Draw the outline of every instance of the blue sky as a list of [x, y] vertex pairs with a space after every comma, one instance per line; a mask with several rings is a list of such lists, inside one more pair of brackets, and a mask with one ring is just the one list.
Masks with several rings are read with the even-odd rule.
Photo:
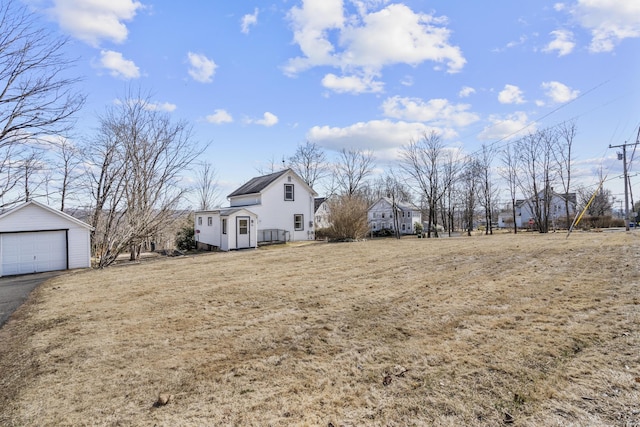
[[[75, 70], [84, 77], [81, 89], [89, 96], [78, 122], [79, 139], [92, 133], [98, 115], [132, 84], [153, 93], [154, 106], [192, 124], [198, 141], [211, 144], [202, 158], [215, 165], [223, 197], [274, 161], [291, 156], [298, 145], [310, 140], [324, 148], [331, 159], [341, 148], [373, 150], [379, 172], [392, 166], [400, 147], [431, 129], [442, 133], [445, 143], [471, 153], [485, 143], [507, 143], [521, 133], [547, 127], [572, 119], [577, 120], [578, 135], [575, 142], [575, 171], [583, 183], [595, 184], [599, 167], [612, 178], [621, 172], [622, 164], [609, 146], [635, 141], [640, 121], [640, 1], [576, 0], [557, 2], [540, 0], [448, 1], [327, 0], [235, 1], [73, 0], [25, 0], [53, 31], [70, 36], [69, 54], [79, 59]], [[618, 195], [622, 192], [622, 180], [613, 178], [605, 185]], [[640, 197], [640, 178], [632, 178], [634, 193]]]

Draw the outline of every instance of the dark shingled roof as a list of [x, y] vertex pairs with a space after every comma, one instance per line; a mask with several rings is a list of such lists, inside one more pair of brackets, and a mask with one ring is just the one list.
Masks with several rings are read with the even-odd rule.
[[316, 212], [320, 206], [326, 199], [325, 197], [314, 198], [314, 212]]
[[286, 169], [281, 171], [266, 175], [253, 178], [230, 194], [226, 197], [231, 197], [259, 193], [281, 176], [287, 173], [291, 169]]

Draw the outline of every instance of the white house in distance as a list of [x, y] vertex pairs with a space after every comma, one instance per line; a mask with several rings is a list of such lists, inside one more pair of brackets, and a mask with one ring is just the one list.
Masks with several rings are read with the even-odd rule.
[[[553, 192], [552, 189], [549, 210], [549, 223], [551, 227], [565, 227], [567, 223], [563, 221], [566, 216], [566, 210], [565, 203], [568, 199], [569, 205], [569, 215], [573, 217], [576, 213], [577, 203], [576, 193], [569, 193], [565, 195]], [[516, 200], [516, 226], [520, 228], [532, 227], [535, 219], [533, 199]], [[505, 227], [513, 227], [512, 211], [501, 212], [498, 217], [498, 226], [502, 228]], [[540, 192], [540, 204], [545, 203]]]
[[315, 230], [326, 228], [328, 228], [331, 224], [329, 220], [329, 215], [330, 211], [328, 203], [328, 198], [321, 197], [315, 198], [314, 207], [315, 212], [314, 220], [315, 226]]
[[[195, 216], [196, 239], [199, 247], [211, 249], [215, 247], [223, 250], [240, 249], [246, 247], [255, 247], [262, 242], [314, 240], [314, 199], [317, 193], [310, 187], [290, 168], [274, 173], [253, 178], [227, 196], [231, 206], [209, 211], [196, 211]], [[225, 218], [226, 220], [227, 233], [223, 234]], [[233, 234], [230, 227], [233, 222], [235, 229]], [[251, 236], [255, 236], [252, 241]]]
[[91, 226], [61, 211], [57, 210], [35, 201], [29, 201], [0, 214], [0, 276], [14, 275], [80, 268], [87, 268], [91, 266], [90, 232]]
[[[395, 231], [395, 225], [393, 207], [393, 200], [388, 197], [382, 197], [368, 208], [368, 221], [371, 231], [374, 232], [386, 229]], [[421, 210], [412, 204], [404, 202], [395, 202], [396, 214], [398, 218], [398, 225], [400, 234], [415, 234], [415, 223], [422, 224], [421, 215]]]

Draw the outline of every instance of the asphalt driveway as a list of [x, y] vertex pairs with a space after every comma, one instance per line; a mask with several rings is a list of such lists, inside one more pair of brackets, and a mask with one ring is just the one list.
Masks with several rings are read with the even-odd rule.
[[48, 272], [26, 275], [0, 278], [0, 327], [2, 327], [12, 314], [27, 298], [32, 291], [45, 281], [51, 278], [64, 273], [63, 271]]

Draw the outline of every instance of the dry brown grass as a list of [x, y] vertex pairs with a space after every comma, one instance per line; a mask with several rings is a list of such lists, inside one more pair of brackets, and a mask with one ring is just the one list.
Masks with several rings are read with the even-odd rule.
[[[349, 426], [462, 425], [495, 426], [511, 420], [515, 426], [630, 426], [640, 425], [640, 298], [638, 294], [640, 234], [632, 233], [575, 233], [568, 239], [561, 234], [528, 234], [446, 239], [409, 239], [283, 247], [191, 257], [64, 275], [43, 285], [0, 332], [0, 425], [128, 425]], [[160, 393], [174, 394], [167, 406], [153, 407]]]

